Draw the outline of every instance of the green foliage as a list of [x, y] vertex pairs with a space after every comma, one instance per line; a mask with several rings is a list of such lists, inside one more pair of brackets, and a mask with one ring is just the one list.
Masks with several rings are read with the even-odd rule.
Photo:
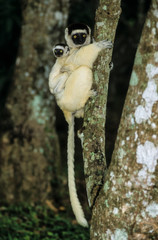
[[4, 207], [6, 206], [0, 208], [0, 240], [40, 240], [38, 239], [47, 240], [89, 240], [89, 230], [82, 227], [78, 225], [72, 225], [70, 221], [63, 216], [58, 214], [54, 215], [54, 213], [49, 209], [43, 206], [17, 205], [10, 205], [12, 206]]

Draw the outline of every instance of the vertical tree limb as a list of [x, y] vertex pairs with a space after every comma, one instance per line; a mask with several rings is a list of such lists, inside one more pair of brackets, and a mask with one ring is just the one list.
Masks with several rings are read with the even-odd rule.
[[[85, 113], [82, 140], [83, 146], [84, 168], [86, 180], [88, 200], [90, 206], [93, 206], [98, 195], [101, 187], [102, 186], [106, 168], [105, 149], [105, 131], [106, 109], [108, 89], [109, 69], [109, 64], [111, 60], [112, 51], [106, 49], [101, 53], [96, 62], [94, 68], [94, 80], [93, 89], [97, 91], [97, 95], [89, 100], [86, 106]], [[100, 2], [99, 6], [96, 12], [95, 39], [97, 41], [108, 39], [113, 42], [114, 40], [116, 29], [121, 11], [120, 6], [120, 0], [114, 2], [105, 0]]]
[[157, 171], [158, 149], [158, 97], [158, 30], [157, 26], [158, 18], [158, 0], [153, 0], [143, 29], [142, 35], [135, 59], [133, 71], [131, 76], [129, 89], [127, 95], [117, 137], [111, 164], [105, 177], [105, 182], [103, 187], [93, 209], [91, 235], [91, 239], [125, 239], [133, 240], [146, 239], [158, 239], [158, 193], [156, 187], [158, 183]]

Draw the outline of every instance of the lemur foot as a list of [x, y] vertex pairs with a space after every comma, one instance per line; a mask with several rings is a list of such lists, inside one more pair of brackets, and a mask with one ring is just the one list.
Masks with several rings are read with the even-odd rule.
[[110, 72], [112, 70], [114, 66], [113, 62], [110, 62], [109, 64]]
[[97, 95], [97, 91], [95, 90], [90, 90], [90, 97], [96, 97]]
[[84, 116], [84, 108], [83, 108], [79, 110], [74, 113], [74, 116], [77, 118], [83, 118]]
[[104, 41], [94, 42], [96, 43], [98, 47], [103, 49], [106, 48], [112, 48], [113, 46], [112, 42], [107, 40], [102, 40]]

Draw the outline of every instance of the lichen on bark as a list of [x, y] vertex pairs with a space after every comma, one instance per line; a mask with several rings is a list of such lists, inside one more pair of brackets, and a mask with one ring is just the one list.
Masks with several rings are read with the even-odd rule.
[[[106, 169], [105, 148], [105, 129], [106, 109], [108, 88], [109, 70], [109, 64], [111, 60], [112, 51], [106, 49], [101, 53], [96, 62], [94, 66], [94, 74], [93, 89], [97, 91], [97, 95], [89, 100], [86, 106], [85, 111], [83, 131], [84, 136], [83, 147], [84, 169], [86, 180], [88, 200], [91, 207], [93, 206], [101, 188], [103, 184], [104, 177]], [[120, 1], [116, 1], [114, 5], [111, 1], [100, 1], [99, 7], [96, 12], [96, 20], [95, 31], [94, 36], [96, 41], [100, 41], [104, 39], [108, 39], [114, 42], [116, 28], [121, 11], [120, 8]]]
[[156, 14], [158, 7], [158, 0], [153, 0], [145, 23], [136, 56], [132, 74], [118, 132], [114, 150], [111, 163], [106, 174], [103, 188], [102, 188], [93, 208], [92, 219], [91, 239], [98, 239], [96, 240], [106, 239], [127, 239], [131, 240], [136, 239], [158, 239], [158, 204], [157, 200], [158, 192], [156, 188], [158, 181], [157, 173], [158, 169], [157, 165], [158, 157], [158, 146], [157, 142], [158, 134], [158, 72], [158, 63], [156, 54], [157, 50], [158, 28], [157, 29], [158, 14]]

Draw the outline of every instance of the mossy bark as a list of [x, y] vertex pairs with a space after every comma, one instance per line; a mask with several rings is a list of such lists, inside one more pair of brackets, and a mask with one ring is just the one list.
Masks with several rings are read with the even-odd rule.
[[[95, 201], [103, 184], [104, 177], [106, 169], [105, 148], [105, 131], [106, 109], [108, 89], [108, 85], [110, 69], [109, 64], [111, 62], [112, 50], [104, 49], [100, 54], [94, 66], [94, 75], [93, 88], [96, 92], [96, 96], [92, 97], [88, 102], [85, 109], [85, 113], [83, 131], [82, 139], [84, 163], [84, 169], [86, 181], [87, 189], [88, 200], [91, 207], [95, 204]], [[96, 17], [95, 32], [94, 36], [96, 41], [108, 39], [114, 42], [115, 34], [118, 21], [121, 12], [120, 5], [120, 1], [115, 1], [115, 3], [108, 1], [100, 1], [99, 7], [96, 12]]]
[[157, 189], [158, 181], [157, 173], [158, 169], [157, 163], [158, 157], [158, 144], [157, 142], [158, 136], [158, 53], [157, 42], [158, 36], [158, 29], [157, 25], [158, 19], [158, 0], [153, 0], [145, 23], [136, 56], [133, 70], [120, 124], [111, 163], [109, 168], [106, 173], [103, 186], [97, 198], [93, 207], [91, 225], [91, 239], [103, 240], [118, 239], [130, 240], [147, 239], [158, 239], [158, 193]]
[[51, 181], [55, 179], [57, 174], [59, 162], [59, 149], [58, 138], [56, 134], [54, 125], [55, 119], [54, 98], [50, 93], [48, 87], [48, 79], [49, 73], [54, 61], [52, 54], [52, 45], [63, 40], [63, 34], [66, 23], [68, 11], [68, 1], [57, 1], [53, 0], [41, 1], [22, 1], [23, 19], [19, 51], [15, 66], [15, 70], [13, 78], [13, 82], [10, 88], [3, 115], [1, 119], [0, 163], [0, 200], [9, 202], [18, 201], [42, 202], [49, 198], [55, 191], [56, 187], [52, 190]]

